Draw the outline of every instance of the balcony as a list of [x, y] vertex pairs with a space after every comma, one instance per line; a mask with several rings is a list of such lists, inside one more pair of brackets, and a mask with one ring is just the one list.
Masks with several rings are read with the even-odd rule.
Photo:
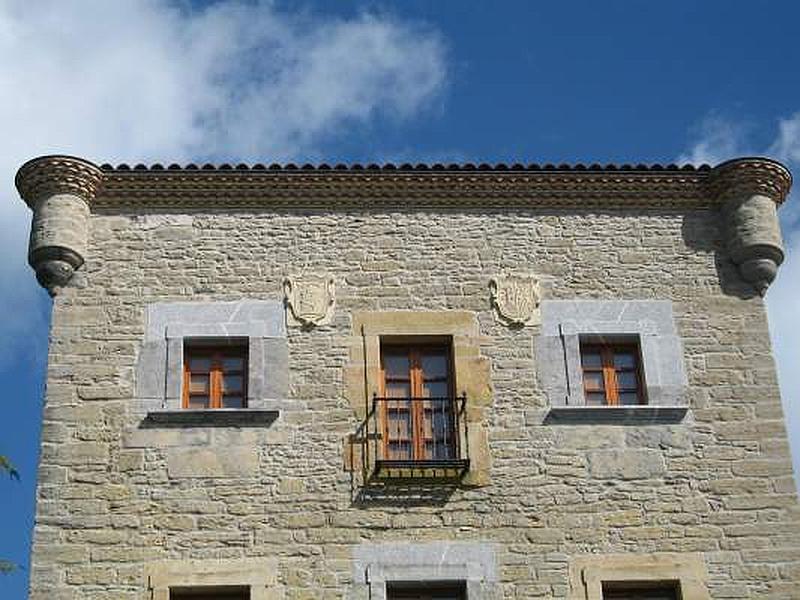
[[381, 480], [392, 479], [459, 480], [469, 469], [468, 423], [465, 417], [466, 405], [466, 396], [454, 397], [374, 397], [365, 424], [365, 438], [368, 442], [364, 452], [365, 469], [373, 478]]

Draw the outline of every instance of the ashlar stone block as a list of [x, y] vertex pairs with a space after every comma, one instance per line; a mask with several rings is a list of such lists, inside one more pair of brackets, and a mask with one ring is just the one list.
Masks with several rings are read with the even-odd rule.
[[226, 447], [217, 449], [199, 448], [170, 448], [167, 453], [167, 473], [172, 478], [233, 478], [254, 477], [258, 475], [259, 467], [259, 461], [257, 449], [252, 447]]

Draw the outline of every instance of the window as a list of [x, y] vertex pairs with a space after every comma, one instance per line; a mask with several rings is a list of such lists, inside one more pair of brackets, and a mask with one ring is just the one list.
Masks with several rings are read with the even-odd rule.
[[[475, 312], [449, 310], [433, 311], [397, 310], [397, 311], [353, 311], [350, 359], [343, 372], [346, 397], [359, 420], [356, 430], [348, 435], [342, 447], [345, 469], [353, 473], [361, 473], [364, 478], [354, 478], [357, 486], [368, 486], [369, 481], [390, 478], [417, 481], [421, 478], [458, 480], [467, 485], [480, 486], [488, 484], [490, 477], [488, 431], [484, 424], [493, 401], [490, 360], [481, 353], [482, 336]], [[449, 412], [445, 403], [445, 420], [453, 412], [455, 439], [446, 446], [454, 446], [455, 458], [432, 461], [387, 461], [384, 431], [385, 404], [393, 399], [387, 397], [385, 374], [382, 363], [383, 353], [402, 346], [443, 347], [446, 351], [449, 394], [452, 408]], [[375, 491], [385, 482], [381, 482], [371, 490]]]
[[630, 406], [646, 404], [646, 400], [642, 381], [639, 345], [630, 343], [622, 344], [581, 343], [580, 351], [584, 393], [586, 406]]
[[[231, 302], [161, 302], [147, 305], [145, 336], [138, 355], [134, 379], [134, 396], [137, 400], [136, 406], [147, 412], [142, 417], [166, 423], [174, 419], [201, 419], [226, 423], [249, 418], [259, 419], [287, 402], [289, 364], [284, 304], [277, 300], [242, 300]], [[241, 404], [246, 404], [246, 410], [232, 411], [185, 411], [188, 405], [187, 358], [216, 347], [226, 352], [239, 347], [244, 358], [243, 393], [228, 395], [242, 397]], [[206, 377], [196, 377], [192, 399], [202, 406], [208, 396], [208, 408], [212, 408], [211, 369], [209, 365], [197, 373]], [[223, 405], [217, 394], [218, 404]]]
[[652, 584], [635, 582], [631, 583], [623, 583], [613, 584], [603, 582], [603, 600], [680, 600], [681, 596], [679, 594], [677, 584], [666, 584], [660, 583]]
[[570, 588], [575, 592], [573, 598], [583, 600], [711, 600], [707, 584], [708, 576], [703, 553], [678, 553], [622, 554], [594, 554], [574, 555], [570, 561]]
[[214, 587], [198, 588], [186, 590], [187, 589], [171, 589], [169, 595], [169, 600], [250, 600], [249, 587], [215, 586]]
[[432, 582], [424, 584], [387, 584], [387, 600], [465, 600], [466, 596], [464, 583], [457, 584]]
[[186, 343], [184, 349], [183, 408], [196, 409], [245, 408], [247, 404], [247, 343], [233, 340], [223, 344], [214, 344], [196, 341]]
[[545, 420], [553, 424], [596, 424], [677, 423], [683, 420], [688, 410], [688, 382], [684, 366], [685, 359], [675, 321], [671, 302], [662, 300], [546, 300], [541, 303], [542, 322], [541, 333], [535, 346], [538, 381], [549, 399], [550, 410]]
[[457, 439], [455, 427], [455, 399], [452, 394], [451, 355], [449, 345], [387, 345], [382, 347], [381, 362], [383, 377], [383, 397], [379, 405], [383, 444], [383, 456], [389, 460], [414, 461], [446, 460], [457, 457]]

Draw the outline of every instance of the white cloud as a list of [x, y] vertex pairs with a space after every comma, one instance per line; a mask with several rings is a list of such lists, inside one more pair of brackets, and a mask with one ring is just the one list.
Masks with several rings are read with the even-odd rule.
[[800, 163], [800, 111], [790, 117], [779, 121], [779, 135], [769, 150], [769, 154], [779, 157], [782, 160], [789, 162]]
[[[779, 132], [777, 137], [768, 150], [767, 154], [774, 157], [788, 165], [795, 171], [795, 189], [798, 183], [797, 174], [800, 167], [800, 110], [789, 118], [781, 119], [778, 124]], [[781, 212], [781, 217], [784, 228], [784, 234], [788, 236], [793, 235], [800, 235], [800, 199], [795, 192], [793, 201], [786, 203]]]
[[[770, 323], [770, 332], [777, 363], [783, 403], [792, 450], [795, 473], [800, 475], [800, 371], [797, 367], [800, 363], [800, 337], [796, 334], [800, 327], [800, 200], [795, 193], [780, 209], [779, 214], [785, 242], [786, 257], [777, 277], [769, 289], [766, 299]], [[736, 156], [759, 154], [774, 157], [796, 171], [800, 168], [800, 111], [788, 118], [779, 120], [775, 140], [764, 151], [756, 152], [747, 147], [747, 131], [745, 126], [713, 114], [701, 122], [697, 138], [689, 150], [679, 158], [680, 162], [708, 163], [712, 165]], [[800, 476], [797, 481], [800, 490]]]
[[27, 343], [25, 334], [42, 319], [30, 317], [30, 303], [43, 302], [24, 260], [30, 216], [13, 188], [13, 174], [24, 160], [45, 153], [72, 153], [103, 162], [215, 160], [268, 162], [320, 157], [325, 146], [348, 128], [371, 123], [377, 118], [405, 119], [432, 105], [446, 83], [446, 54], [438, 33], [420, 25], [388, 17], [364, 14], [347, 20], [281, 12], [268, 2], [221, 2], [195, 13], [167, 0], [146, 0], [125, 2], [40, 0], [33, 9], [28, 0], [7, 0], [0, 5], [0, 126], [5, 140], [0, 149], [0, 182], [5, 198], [0, 204], [0, 252], [5, 257], [0, 267], [0, 310], [20, 318], [0, 320], [0, 356]]
[[677, 160], [678, 163], [705, 164], [715, 165], [728, 159], [748, 153], [743, 149], [746, 136], [746, 128], [740, 123], [726, 118], [716, 113], [708, 114], [699, 124], [694, 133], [695, 142], [688, 151], [680, 155]]

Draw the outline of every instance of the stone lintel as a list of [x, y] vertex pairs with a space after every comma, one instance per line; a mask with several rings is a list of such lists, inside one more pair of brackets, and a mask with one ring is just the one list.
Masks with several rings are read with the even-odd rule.
[[258, 558], [221, 559], [198, 559], [172, 560], [150, 563], [146, 569], [148, 586], [153, 600], [170, 600], [170, 590], [179, 589], [203, 590], [224, 587], [238, 587], [249, 588], [249, 599], [254, 600], [277, 600], [283, 597], [283, 590], [277, 584], [277, 560], [273, 558]]
[[436, 541], [432, 542], [401, 542], [370, 544], [361, 544], [353, 549], [353, 579], [356, 588], [366, 588], [371, 600], [385, 600], [387, 584], [394, 582], [414, 582], [439, 581], [464, 582], [469, 600], [485, 600], [497, 598], [500, 591], [497, 581], [497, 571], [494, 547], [491, 543], [473, 542]]
[[568, 600], [603, 600], [603, 582], [623, 583], [627, 582], [646, 583], [677, 583], [680, 588], [680, 599], [685, 600], [711, 600], [706, 584], [708, 576], [702, 554], [690, 553], [670, 553], [632, 554], [598, 554], [573, 556], [570, 562], [570, 588]]

